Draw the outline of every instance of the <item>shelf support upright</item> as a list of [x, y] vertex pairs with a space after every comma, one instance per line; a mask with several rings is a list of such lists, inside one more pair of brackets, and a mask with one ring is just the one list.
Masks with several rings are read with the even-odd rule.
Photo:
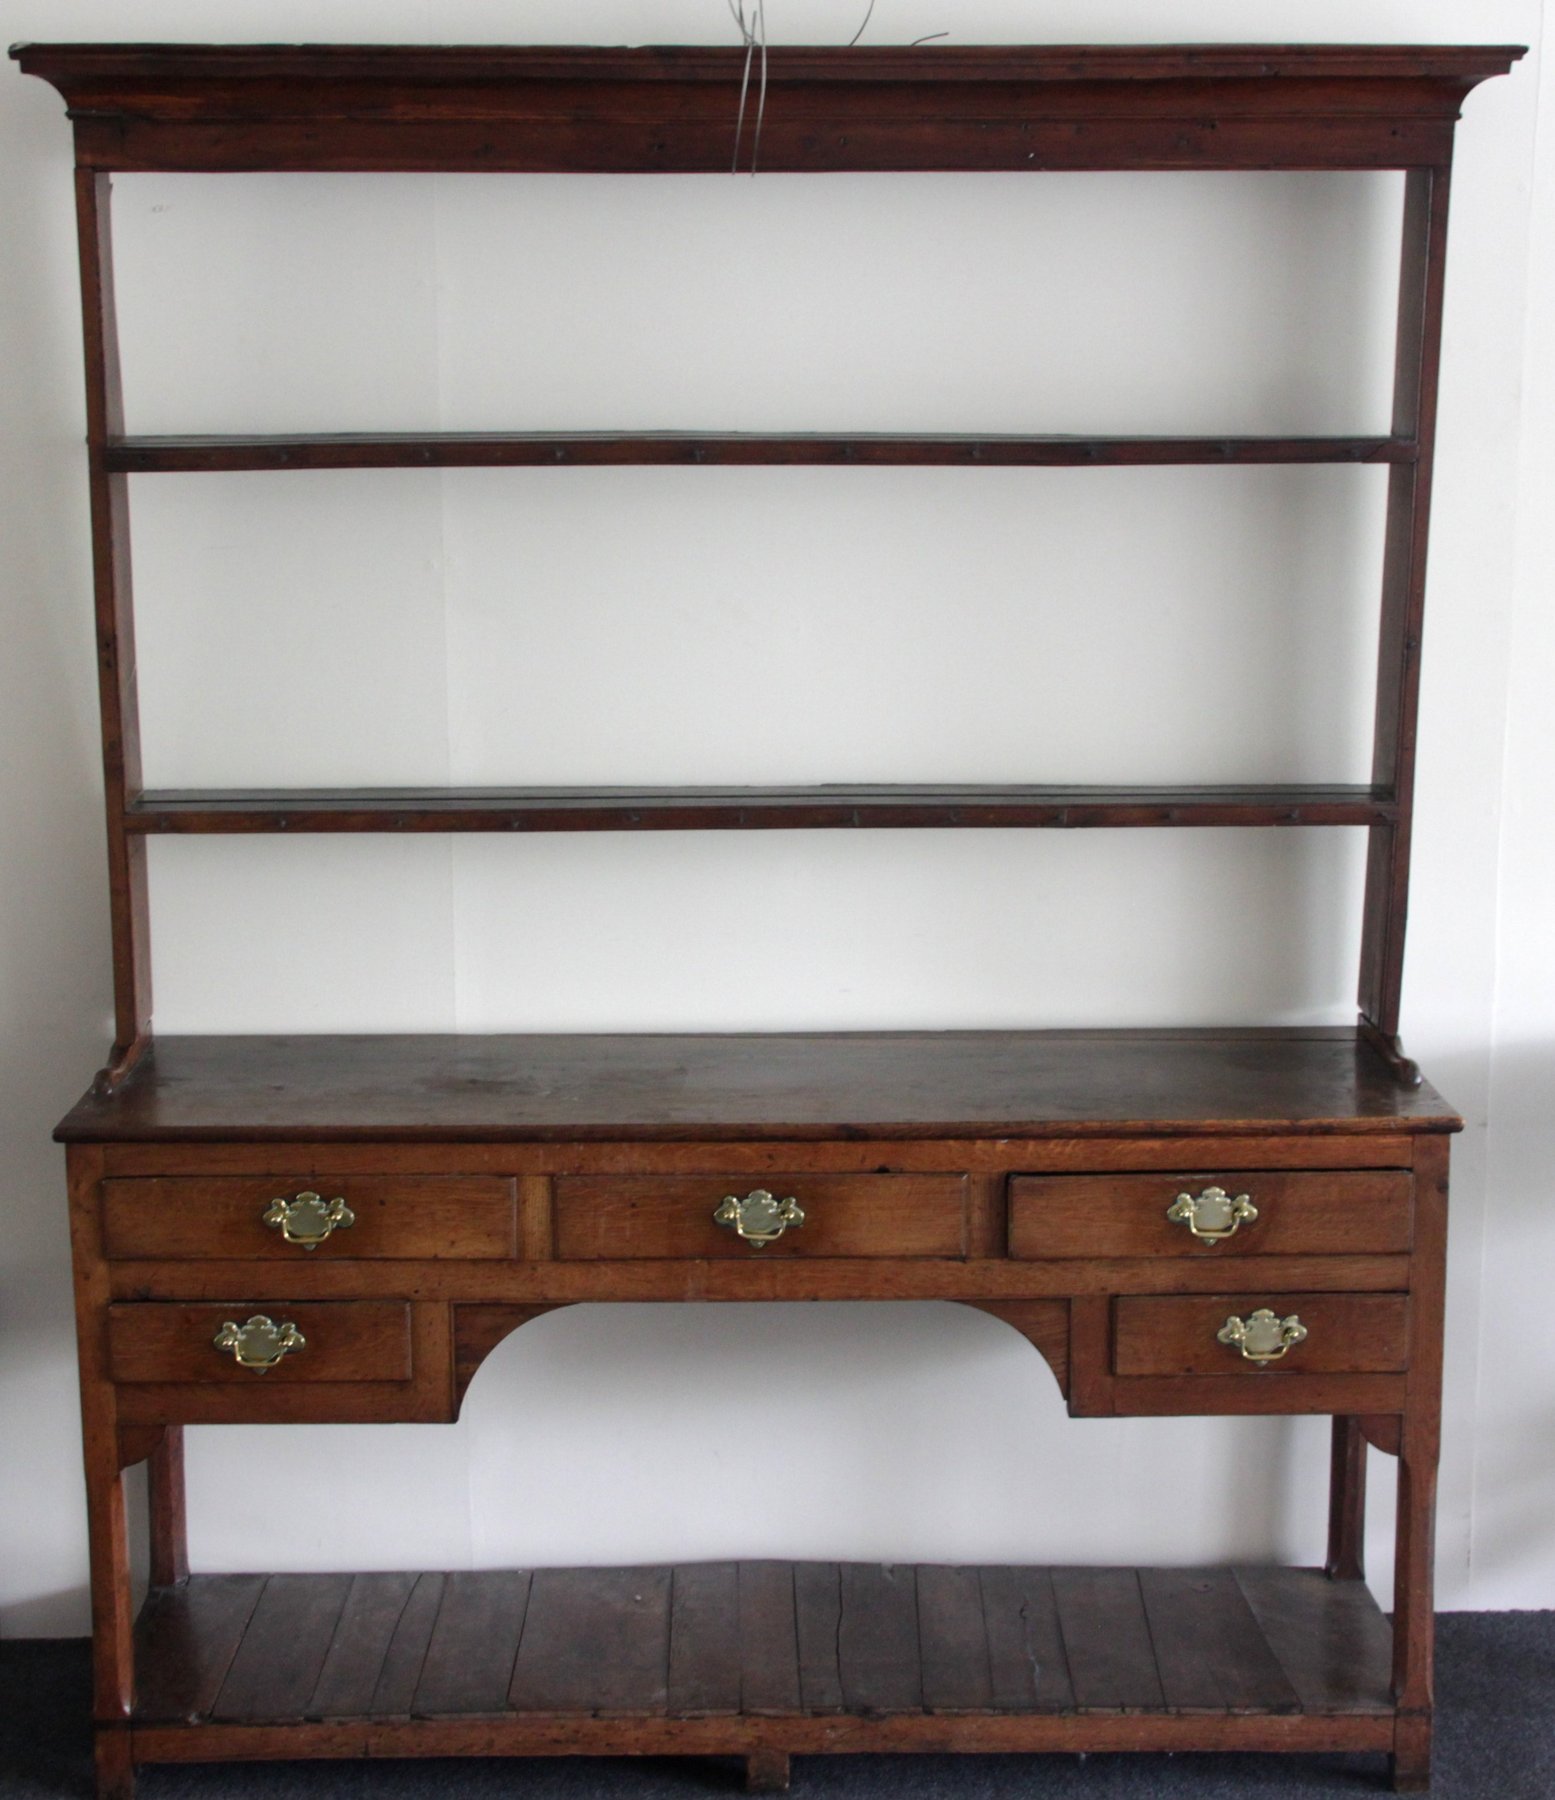
[[125, 815], [142, 786], [130, 547], [128, 478], [107, 468], [108, 444], [123, 435], [124, 419], [112, 267], [110, 175], [102, 170], [77, 166], [75, 177], [85, 356], [87, 438], [96, 632], [103, 756], [115, 1018], [113, 1047], [96, 1085], [110, 1092], [138, 1062], [150, 1040], [152, 1007], [146, 840], [127, 831]]
[[1408, 1085], [1419, 1085], [1419, 1068], [1405, 1056], [1398, 1038], [1411, 844], [1427, 541], [1437, 407], [1450, 168], [1445, 163], [1407, 170], [1404, 202], [1392, 430], [1417, 446], [1416, 459], [1390, 467], [1384, 552], [1372, 780], [1397, 803], [1394, 818], [1370, 825], [1359, 990], [1360, 1030]]

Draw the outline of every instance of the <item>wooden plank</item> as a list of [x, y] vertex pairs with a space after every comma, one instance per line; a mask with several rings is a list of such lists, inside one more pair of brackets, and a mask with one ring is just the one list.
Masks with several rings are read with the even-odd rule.
[[417, 1578], [412, 1573], [363, 1573], [355, 1576], [328, 1652], [304, 1715], [310, 1719], [355, 1718], [368, 1714], [386, 1655]]
[[738, 1567], [734, 1562], [677, 1565], [672, 1573], [669, 1658], [666, 1707], [670, 1715], [686, 1717], [738, 1714], [741, 1701], [741, 1656]]
[[1124, 785], [1079, 787], [915, 785], [880, 787], [839, 783], [816, 787], [593, 788], [166, 790], [139, 792], [125, 804], [121, 818], [133, 844], [146, 834], [205, 834], [402, 832], [914, 828], [934, 829], [1384, 826], [1397, 817], [1391, 791], [1378, 785], [1171, 787]]
[[412, 1592], [400, 1614], [387, 1647], [374, 1691], [365, 1711], [374, 1718], [407, 1719], [412, 1715], [415, 1697], [442, 1602], [446, 1578], [438, 1572], [417, 1575]]
[[1173, 1711], [1278, 1713], [1300, 1711], [1298, 1695], [1270, 1648], [1231, 1570], [1143, 1569], [1139, 1578], [1165, 1704]]
[[1083, 1710], [1132, 1712], [1162, 1710], [1165, 1704], [1136, 1570], [1123, 1568], [1066, 1568], [1052, 1570], [1052, 1581], [1076, 1705]]
[[1046, 1568], [995, 1566], [979, 1570], [989, 1657], [992, 1706], [1000, 1712], [1067, 1711], [1076, 1704], [1061, 1630], [1051, 1574]]
[[806, 1715], [836, 1714], [846, 1710], [838, 1657], [838, 1644], [841, 1615], [840, 1566], [834, 1563], [801, 1562], [794, 1565], [794, 1586], [801, 1700]]
[[191, 472], [413, 467], [687, 465], [955, 466], [1095, 467], [1137, 465], [1349, 464], [1411, 462], [1416, 447], [1404, 437], [1265, 437], [1061, 436], [993, 434], [813, 434], [662, 432], [554, 432], [193, 436], [123, 436], [106, 445], [102, 462], [109, 473]]
[[979, 1570], [966, 1566], [918, 1565], [916, 1575], [923, 1707], [930, 1712], [968, 1713], [992, 1711], [994, 1704], [991, 1662]]
[[208, 1717], [266, 1582], [263, 1575], [214, 1575], [197, 1577], [178, 1586], [150, 1589], [135, 1628], [135, 1719], [160, 1723], [191, 1722]]
[[1319, 1570], [1249, 1568], [1236, 1571], [1238, 1583], [1273, 1654], [1278, 1660], [1305, 1711], [1314, 1714], [1384, 1714], [1392, 1712], [1391, 1682], [1392, 1637], [1388, 1621], [1362, 1581], [1333, 1580]]
[[347, 1574], [277, 1574], [269, 1576], [211, 1710], [213, 1720], [238, 1723], [277, 1723], [303, 1720], [353, 1583]]
[[411, 1710], [416, 1717], [493, 1714], [503, 1712], [531, 1594], [531, 1574], [527, 1570], [457, 1571], [445, 1576], [441, 1600]]
[[741, 1711], [753, 1716], [794, 1714], [801, 1710], [798, 1643], [792, 1563], [763, 1561], [739, 1563], [738, 1574], [739, 1629], [741, 1672]]
[[840, 1569], [841, 1616], [838, 1635], [838, 1658], [847, 1711], [869, 1715], [922, 1710], [923, 1684], [919, 1646], [916, 1571], [911, 1565], [873, 1565], [846, 1563]]
[[566, 1713], [635, 1716], [664, 1714], [667, 1704], [671, 1570], [666, 1566], [620, 1569], [537, 1570], [522, 1640], [512, 1671], [507, 1703], [519, 1713]]
[[424, 1034], [159, 1037], [154, 1057], [112, 1096], [86, 1095], [58, 1130], [63, 1141], [246, 1143], [360, 1140], [380, 1154], [386, 1144], [614, 1140], [812, 1139], [1139, 1136], [1159, 1141], [1188, 1131], [1240, 1138], [1272, 1133], [1441, 1131], [1459, 1129], [1461, 1120], [1429, 1085], [1407, 1090], [1350, 1031], [1137, 1031], [623, 1034]]

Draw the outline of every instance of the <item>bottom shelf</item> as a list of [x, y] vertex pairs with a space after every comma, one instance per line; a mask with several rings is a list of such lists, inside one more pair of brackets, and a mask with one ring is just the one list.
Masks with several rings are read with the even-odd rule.
[[1363, 1584], [1294, 1569], [1106, 1569], [753, 1562], [607, 1569], [336, 1575], [205, 1575], [150, 1593], [137, 1626], [136, 1756], [148, 1761], [221, 1756], [676, 1751], [713, 1754], [771, 1742], [792, 1750], [1128, 1748], [1389, 1748], [1391, 1629]]

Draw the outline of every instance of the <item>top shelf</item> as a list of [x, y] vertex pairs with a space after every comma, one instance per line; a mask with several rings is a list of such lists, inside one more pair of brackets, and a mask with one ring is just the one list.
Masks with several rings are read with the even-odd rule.
[[[1382, 168], [1446, 166], [1461, 102], [1478, 81], [1506, 72], [1524, 52], [1519, 46], [929, 46], [894, 48], [773, 48], [767, 55], [759, 166], [765, 172], [911, 170]], [[744, 48], [245, 46], [18, 44], [11, 56], [61, 91], [75, 125], [78, 164], [98, 170], [273, 171], [285, 170], [601, 172], [721, 172], [748, 164], [753, 115], [738, 143]]]

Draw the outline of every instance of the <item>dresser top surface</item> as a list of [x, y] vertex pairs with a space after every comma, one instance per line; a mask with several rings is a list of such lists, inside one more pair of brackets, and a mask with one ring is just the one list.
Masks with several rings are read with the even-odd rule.
[[1379, 1132], [1455, 1130], [1461, 1123], [1432, 1086], [1403, 1087], [1378, 1055], [1350, 1029], [759, 1034], [162, 1036], [113, 1095], [87, 1094], [57, 1129], [62, 1141], [449, 1140], [969, 1138], [1234, 1132]]

